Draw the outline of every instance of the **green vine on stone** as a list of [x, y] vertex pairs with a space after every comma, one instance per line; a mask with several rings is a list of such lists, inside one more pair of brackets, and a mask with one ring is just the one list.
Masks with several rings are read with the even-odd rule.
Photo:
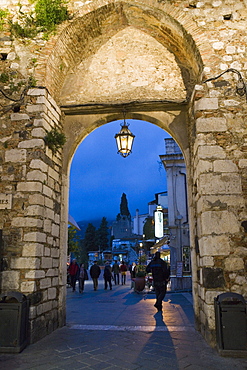
[[69, 19], [69, 16], [67, 8], [64, 1], [62, 0], [38, 0], [35, 5], [36, 21], [37, 26], [42, 27], [40, 28], [44, 31], [52, 31], [56, 28], [54, 27], [64, 21]]
[[18, 37], [27, 38], [32, 38], [36, 36], [40, 32], [44, 32], [44, 38], [48, 39], [47, 38], [48, 34], [54, 31], [56, 26], [57, 25], [70, 18], [69, 13], [64, 0], [32, 0], [35, 5], [34, 11], [27, 14], [21, 11], [21, 5], [19, 4], [19, 21], [14, 23], [10, 21], [11, 32]]
[[45, 142], [48, 147], [53, 153], [53, 154], [59, 149], [63, 147], [66, 141], [66, 137], [65, 137], [64, 133], [59, 132], [56, 128], [54, 128], [49, 132], [48, 132], [44, 138]]
[[10, 29], [12, 33], [13, 34], [18, 37], [25, 38], [32, 38], [38, 35], [38, 31], [36, 27], [33, 13], [27, 14], [24, 13], [19, 10], [19, 20], [18, 22], [14, 22], [10, 21]]
[[8, 10], [0, 9], [0, 31], [4, 30], [3, 29], [4, 23], [5, 23], [5, 19], [8, 15], [9, 14]]

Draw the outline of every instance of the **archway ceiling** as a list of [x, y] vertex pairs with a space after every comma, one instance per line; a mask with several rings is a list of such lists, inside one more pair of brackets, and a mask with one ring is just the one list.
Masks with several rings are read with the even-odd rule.
[[61, 94], [60, 99], [61, 105], [78, 105], [88, 103], [107, 103], [119, 101], [124, 102], [134, 101], [161, 100], [180, 100], [182, 101], [186, 99], [186, 91], [181, 74], [181, 71], [176, 62], [174, 55], [170, 52], [151, 36], [131, 26], [130, 25], [116, 34], [109, 40], [94, 54], [86, 58], [77, 66], [75, 70], [70, 72], [66, 78]]
[[[146, 41], [149, 36], [149, 45], [155, 41], [163, 48], [162, 53], [166, 55], [165, 61], [170, 68], [172, 59], [176, 72], [178, 66], [186, 91], [186, 96], [189, 97], [202, 69], [202, 63], [200, 55], [192, 38], [177, 21], [162, 11], [142, 5], [131, 5], [127, 3], [118, 2], [109, 4], [83, 16], [78, 15], [62, 33], [59, 38], [47, 62], [46, 79], [45, 83], [59, 103], [61, 97], [64, 103], [63, 93], [69, 95], [67, 88], [73, 73], [83, 73], [83, 68], [90, 80], [92, 71], [90, 70], [103, 50], [105, 45], [108, 49], [115, 39], [121, 36], [121, 32], [128, 32], [123, 34], [127, 35], [130, 28], [135, 29], [135, 38], [139, 30], [139, 35], [145, 35]], [[139, 46], [143, 45], [142, 38], [139, 42]], [[69, 98], [74, 99], [73, 93]], [[155, 92], [160, 88], [157, 85]]]

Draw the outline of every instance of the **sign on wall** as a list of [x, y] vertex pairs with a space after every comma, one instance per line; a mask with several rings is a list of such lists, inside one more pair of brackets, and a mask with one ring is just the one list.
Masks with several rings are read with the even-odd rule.
[[0, 209], [11, 209], [12, 207], [12, 195], [10, 194], [0, 194]]
[[155, 237], [158, 238], [162, 238], [163, 236], [163, 216], [162, 207], [157, 207], [157, 209], [154, 213], [155, 225]]

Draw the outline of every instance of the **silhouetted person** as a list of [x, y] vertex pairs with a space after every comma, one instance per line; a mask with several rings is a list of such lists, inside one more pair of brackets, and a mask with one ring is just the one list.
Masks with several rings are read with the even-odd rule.
[[157, 309], [158, 311], [162, 311], [162, 302], [166, 294], [167, 286], [167, 284], [169, 280], [170, 274], [170, 270], [166, 262], [160, 258], [160, 252], [156, 252], [153, 259], [148, 265], [146, 268], [146, 272], [149, 273], [151, 272], [153, 277], [153, 284], [155, 289], [156, 297], [156, 302], [154, 305]]
[[97, 261], [94, 261], [94, 265], [91, 266], [90, 271], [90, 275], [93, 281], [94, 289], [96, 291], [98, 287], [98, 279], [100, 275], [101, 271], [99, 266], [97, 265]]
[[112, 270], [114, 279], [115, 285], [119, 284], [119, 275], [120, 269], [118, 264], [117, 261], [115, 261], [112, 267]]
[[122, 285], [125, 285], [126, 281], [127, 267], [124, 261], [123, 260], [121, 265], [120, 265], [121, 281]]
[[80, 265], [79, 282], [79, 292], [82, 293], [84, 289], [84, 286], [85, 280], [88, 280], [88, 275], [87, 271], [84, 266], [84, 264], [82, 264]]
[[134, 280], [136, 276], [136, 264], [134, 261], [129, 267], [129, 269], [131, 277], [131, 289], [134, 288]]
[[109, 287], [111, 291], [112, 289], [112, 272], [111, 267], [109, 263], [110, 262], [106, 262], [103, 275], [105, 284], [104, 289], [107, 290], [107, 286], [109, 283]]
[[135, 278], [136, 276], [136, 264], [137, 263], [133, 262], [129, 269], [131, 275], [131, 279]]
[[70, 275], [70, 282], [72, 287], [73, 293], [75, 290], [76, 281], [79, 279], [79, 274], [80, 268], [75, 258], [74, 258], [70, 264], [68, 270], [68, 271]]

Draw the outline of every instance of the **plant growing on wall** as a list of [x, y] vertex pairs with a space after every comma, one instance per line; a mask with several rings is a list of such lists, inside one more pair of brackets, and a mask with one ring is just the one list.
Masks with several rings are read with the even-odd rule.
[[25, 38], [32, 38], [36, 36], [40, 32], [45, 32], [44, 38], [47, 38], [47, 36], [50, 32], [54, 31], [56, 26], [69, 18], [69, 14], [66, 6], [64, 0], [29, 0], [35, 4], [34, 8], [35, 12], [25, 13], [21, 11], [21, 5], [19, 5], [19, 16], [18, 22], [10, 22], [11, 31], [15, 36]]
[[12, 110], [15, 112], [18, 112], [30, 87], [36, 86], [36, 81], [33, 76], [29, 76], [28, 79], [24, 79], [22, 75], [16, 71], [15, 72], [5, 69], [4, 72], [0, 73], [0, 97], [8, 101], [8, 104], [0, 104], [0, 112], [6, 112]]
[[5, 21], [6, 18], [9, 13], [8, 10], [6, 10], [0, 9], [0, 31], [4, 30], [3, 29], [3, 28]]
[[19, 18], [18, 22], [14, 22], [10, 21], [10, 27], [11, 33], [18, 37], [25, 38], [32, 38], [36, 36], [38, 32], [38, 31], [36, 27], [33, 13], [27, 14], [23, 13], [19, 8]]
[[46, 145], [51, 149], [54, 154], [58, 149], [63, 147], [66, 141], [66, 137], [65, 137], [64, 133], [59, 132], [56, 128], [54, 128], [49, 132], [48, 132], [44, 138]]
[[57, 25], [70, 18], [69, 17], [69, 16], [67, 8], [64, 1], [62, 0], [37, 0], [35, 7], [36, 18], [36, 22], [37, 26], [40, 26], [42, 30], [47, 31], [53, 31], [56, 25]]

